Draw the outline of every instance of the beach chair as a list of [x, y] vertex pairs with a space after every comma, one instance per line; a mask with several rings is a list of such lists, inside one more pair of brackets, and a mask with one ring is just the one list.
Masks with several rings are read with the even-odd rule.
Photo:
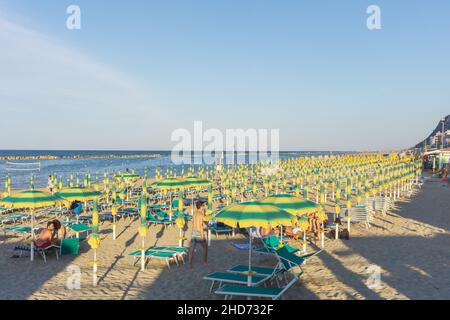
[[[284, 246], [283, 248], [276, 250], [276, 254], [285, 271], [293, 275], [292, 279], [284, 286], [280, 288], [278, 287], [261, 287], [237, 285], [225, 285], [216, 290], [215, 294], [225, 295], [225, 299], [231, 298], [234, 296], [255, 297], [260, 298], [268, 298], [274, 300], [281, 298], [284, 293], [297, 282], [304, 273], [301, 267], [305, 260], [288, 251]], [[294, 273], [294, 269], [300, 270]]]
[[86, 236], [92, 229], [93, 228], [84, 224], [71, 224], [73, 225], [68, 225], [68, 228], [74, 232], [75, 232], [76, 236], [76, 238], [79, 238], [79, 234], [85, 232], [86, 232]]
[[[274, 275], [274, 276], [280, 274], [283, 270], [282, 266], [278, 263], [275, 267], [253, 266], [251, 266], [251, 270], [256, 274], [254, 275], [262, 276], [264, 277]], [[226, 272], [230, 273], [239, 274], [243, 274], [247, 272], [248, 272], [249, 265], [237, 265], [227, 270]]]
[[[31, 227], [25, 226], [12, 226], [14, 227], [9, 227], [1, 229], [0, 230], [1, 231], [3, 232], [4, 236], [5, 238], [7, 233], [21, 234], [23, 237], [24, 238], [31, 233]], [[34, 230], [37, 230], [39, 228], [34, 228]]]
[[377, 196], [379, 197], [374, 197], [374, 211], [378, 211], [382, 213], [383, 216], [385, 216], [390, 208], [391, 204], [391, 200], [389, 197], [385, 197]]
[[356, 223], [364, 223], [367, 229], [371, 228], [370, 227], [370, 223], [373, 219], [372, 215], [369, 208], [367, 206], [363, 205], [364, 206], [356, 206], [346, 210], [346, 214], [343, 218], [343, 222], [347, 222], [349, 219], [351, 224], [353, 222]]
[[170, 220], [168, 219], [159, 219], [154, 216], [151, 212], [150, 210], [147, 214], [147, 216], [146, 220], [151, 224], [156, 224], [171, 225], [175, 223], [175, 219]]
[[30, 214], [17, 213], [15, 214], [9, 214], [0, 217], [0, 221], [2, 224], [13, 223], [17, 223], [18, 220], [20, 220], [23, 222], [32, 218]]
[[279, 246], [284, 246], [289, 252], [294, 253], [295, 253], [301, 250], [300, 249], [293, 247], [288, 244], [281, 244], [280, 239], [278, 236], [271, 236], [267, 237], [261, 238], [261, 240], [264, 246], [263, 248], [258, 248], [253, 251], [264, 254], [275, 254], [275, 251], [281, 247]]
[[403, 190], [405, 191], [400, 191], [400, 196], [403, 197], [407, 198], [411, 198], [412, 194], [413, 196], [414, 191], [412, 190]]
[[233, 234], [234, 230], [234, 229], [226, 225], [217, 223], [217, 221], [213, 220], [211, 220], [208, 224], [211, 231], [212, 232], [216, 235], [216, 238], [220, 237], [219, 236], [219, 234], [224, 234], [228, 235], [229, 234]]
[[[43, 247], [34, 246], [34, 254], [39, 254], [43, 259], [46, 264], [47, 260], [47, 256], [46, 253], [51, 250], [55, 252], [57, 260], [59, 260], [59, 246], [58, 246], [54, 244], [50, 244], [49, 246]], [[24, 251], [25, 252], [30, 252], [31, 255], [31, 247], [27, 245], [28, 246], [16, 246], [13, 251], [19, 251], [19, 257], [21, 257]]]
[[[170, 270], [170, 261], [174, 261], [178, 267], [179, 263], [178, 259], [182, 258], [181, 259], [184, 264], [183, 255], [186, 255], [188, 248], [182, 247], [159, 246], [161, 247], [149, 247], [145, 252], [145, 259], [150, 261], [152, 259], [157, 259], [165, 261]], [[139, 261], [142, 256], [142, 250], [135, 250], [128, 255], [133, 257], [133, 267]]]
[[[212, 281], [210, 288], [210, 293], [212, 292], [216, 283], [221, 287], [223, 283], [227, 283], [244, 285], [248, 285], [249, 278], [248, 275], [235, 273], [223, 272], [216, 272], [209, 274], [202, 279]], [[251, 286], [259, 286], [267, 281], [272, 278], [272, 274], [268, 275], [251, 275]]]

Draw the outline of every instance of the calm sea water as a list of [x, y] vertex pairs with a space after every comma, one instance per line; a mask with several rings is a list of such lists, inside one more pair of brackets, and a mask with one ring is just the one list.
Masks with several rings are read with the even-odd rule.
[[[12, 185], [12, 189], [23, 189], [29, 187], [31, 174], [34, 176], [35, 186], [39, 188], [46, 187], [48, 176], [51, 175], [62, 176], [64, 184], [71, 174], [79, 177], [82, 182], [86, 173], [91, 173], [92, 181], [95, 181], [95, 176], [98, 175], [99, 181], [103, 180], [103, 172], [108, 169], [110, 176], [115, 169], [116, 172], [128, 169], [136, 170], [136, 174], [143, 175], [146, 167], [149, 177], [154, 177], [157, 166], [165, 172], [166, 168], [173, 168], [180, 172], [181, 170], [181, 165], [175, 165], [170, 155], [170, 151], [48, 151], [44, 150], [32, 151], [19, 150], [15, 151], [11, 150], [0, 150], [0, 156], [53, 156], [97, 155], [114, 154], [122, 155], [147, 154], [161, 154], [165, 156], [154, 158], [143, 157], [141, 158], [95, 158], [40, 160], [25, 160], [21, 161], [15, 160], [10, 162], [25, 164], [36, 163], [40, 163], [40, 171], [19, 171], [7, 170], [11, 167], [18, 168], [22, 167], [18, 165], [7, 165], [6, 161], [0, 161], [0, 190], [4, 190], [4, 182], [7, 175], [11, 177]], [[294, 154], [291, 152], [280, 152], [280, 159], [305, 156], [331, 154], [325, 151], [323, 152], [297, 152]], [[189, 166], [184, 164], [185, 172]], [[29, 168], [33, 165], [24, 165]], [[334, 155], [340, 152], [333, 152]]]

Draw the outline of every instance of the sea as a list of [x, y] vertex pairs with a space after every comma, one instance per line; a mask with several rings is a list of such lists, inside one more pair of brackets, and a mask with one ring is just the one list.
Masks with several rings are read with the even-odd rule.
[[[49, 175], [55, 175], [62, 178], [64, 185], [71, 175], [79, 177], [82, 182], [86, 174], [90, 173], [92, 183], [97, 179], [102, 182], [105, 170], [111, 176], [113, 172], [123, 172], [127, 169], [132, 170], [142, 176], [146, 170], [148, 177], [154, 177], [157, 166], [164, 173], [167, 167], [180, 173], [183, 166], [186, 173], [190, 162], [183, 158], [184, 163], [180, 164], [180, 159], [172, 155], [171, 151], [164, 150], [160, 151], [91, 151], [57, 150], [0, 150], [0, 157], [24, 157], [55, 156], [60, 158], [52, 159], [0, 160], [0, 191], [4, 190], [5, 179], [8, 175], [11, 179], [11, 189], [28, 189], [32, 176], [36, 188], [46, 188]], [[283, 159], [297, 157], [344, 154], [350, 152], [310, 151], [284, 151], [279, 153], [278, 158]], [[247, 154], [235, 155], [245, 163], [254, 162], [255, 158]], [[193, 160], [200, 155], [194, 151], [191, 159], [195, 169], [199, 166], [198, 160]], [[208, 164], [214, 163], [214, 159], [205, 156], [199, 161]], [[139, 155], [143, 157], [126, 157]], [[113, 155], [110, 157], [103, 157], [106, 155]]]

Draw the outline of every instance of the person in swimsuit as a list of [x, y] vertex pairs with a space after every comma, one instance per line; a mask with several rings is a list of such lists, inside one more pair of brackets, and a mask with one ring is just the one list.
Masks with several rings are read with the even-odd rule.
[[34, 245], [39, 248], [46, 248], [52, 245], [56, 230], [55, 227], [54, 221], [49, 221], [47, 224], [47, 228], [42, 230], [37, 238], [34, 242]]
[[200, 201], [196, 203], [196, 209], [193, 215], [193, 228], [191, 234], [191, 240], [189, 254], [189, 264], [192, 269], [192, 265], [193, 255], [197, 244], [202, 245], [203, 249], [203, 256], [205, 266], [207, 263], [207, 259], [208, 247], [207, 242], [204, 235], [204, 222], [205, 210], [202, 203]]

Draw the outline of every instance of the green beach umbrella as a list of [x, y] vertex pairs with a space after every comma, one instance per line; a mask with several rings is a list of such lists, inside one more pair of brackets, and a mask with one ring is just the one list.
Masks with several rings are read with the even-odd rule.
[[31, 231], [32, 235], [31, 250], [30, 258], [32, 262], [34, 258], [34, 231], [33, 233], [34, 225], [34, 210], [39, 208], [51, 206], [65, 201], [59, 197], [43, 191], [35, 190], [32, 181], [30, 190], [23, 191], [13, 195], [7, 197], [0, 200], [0, 205], [11, 208], [26, 208], [31, 210]]
[[75, 187], [71, 187], [63, 189], [57, 193], [55, 195], [68, 201], [73, 201], [77, 200], [83, 202], [96, 199], [102, 195], [102, 193], [93, 189], [86, 187], [81, 186], [77, 186]]
[[[221, 210], [216, 216], [216, 220], [232, 227], [238, 227], [242, 228], [253, 227], [258, 227], [271, 228], [279, 225], [292, 226], [292, 215], [287, 212], [282, 210], [277, 207], [272, 205], [254, 201], [249, 202], [244, 202], [227, 207]], [[248, 285], [251, 286], [251, 277], [256, 274], [251, 270], [252, 239], [252, 232], [249, 232], [249, 268], [247, 273], [248, 279]]]
[[265, 203], [273, 205], [285, 211], [294, 215], [300, 215], [310, 213], [315, 213], [319, 211], [319, 206], [313, 202], [299, 197], [288, 194], [277, 194], [279, 195], [274, 195], [267, 197], [260, 201], [261, 203]]
[[175, 189], [183, 188], [188, 184], [184, 181], [176, 178], [164, 178], [164, 179], [157, 181], [153, 182], [151, 185], [153, 188], [164, 189], [168, 190]]

